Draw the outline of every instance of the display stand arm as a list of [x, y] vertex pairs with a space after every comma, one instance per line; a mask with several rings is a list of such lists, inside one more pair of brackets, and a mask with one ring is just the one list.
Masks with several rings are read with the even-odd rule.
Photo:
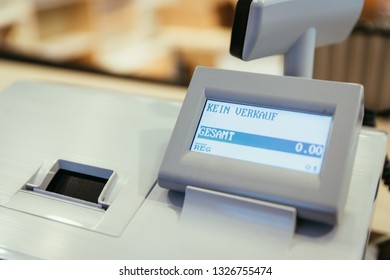
[[311, 79], [313, 74], [314, 57], [316, 44], [316, 32], [315, 28], [309, 28], [293, 45], [285, 55], [284, 58], [284, 76], [290, 76], [303, 77]]

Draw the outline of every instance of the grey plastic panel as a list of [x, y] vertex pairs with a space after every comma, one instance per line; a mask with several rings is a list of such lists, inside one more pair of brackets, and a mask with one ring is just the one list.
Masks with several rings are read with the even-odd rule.
[[[336, 224], [344, 206], [356, 150], [357, 139], [361, 126], [363, 114], [363, 89], [361, 85], [322, 81], [299, 78], [274, 76], [199, 67], [195, 72], [188, 91], [159, 172], [158, 182], [161, 187], [184, 192], [189, 185], [273, 202], [296, 207], [300, 217], [330, 224]], [[316, 175], [244, 161], [189, 151], [207, 99], [279, 108], [312, 113], [334, 115], [320, 175]]]

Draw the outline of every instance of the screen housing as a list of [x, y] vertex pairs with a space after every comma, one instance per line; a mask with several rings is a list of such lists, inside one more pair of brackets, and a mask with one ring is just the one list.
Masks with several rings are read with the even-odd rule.
[[[157, 182], [161, 187], [184, 192], [187, 186], [193, 186], [262, 200], [295, 207], [299, 217], [335, 225], [339, 220], [340, 210], [344, 205], [349, 186], [359, 133], [363, 116], [363, 89], [361, 85], [304, 79], [293, 77], [284, 77], [199, 67], [194, 74], [160, 169]], [[320, 174], [312, 174], [250, 162], [189, 151], [207, 99], [259, 106], [264, 106], [324, 115], [332, 115], [333, 118]]]

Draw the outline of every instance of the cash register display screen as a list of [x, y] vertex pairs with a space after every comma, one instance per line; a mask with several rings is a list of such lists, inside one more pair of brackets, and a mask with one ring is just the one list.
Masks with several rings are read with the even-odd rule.
[[332, 121], [332, 116], [277, 109], [211, 100], [207, 100], [191, 146], [191, 151], [203, 153], [263, 164], [278, 167], [316, 174], [320, 173], [322, 163]]

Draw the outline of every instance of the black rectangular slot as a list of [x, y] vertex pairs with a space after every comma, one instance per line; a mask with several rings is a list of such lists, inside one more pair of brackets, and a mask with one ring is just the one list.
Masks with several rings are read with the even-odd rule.
[[94, 203], [98, 203], [98, 198], [108, 180], [104, 178], [88, 175], [67, 170], [63, 169], [59, 169], [53, 178], [50, 182], [46, 190], [47, 191], [78, 199]]

